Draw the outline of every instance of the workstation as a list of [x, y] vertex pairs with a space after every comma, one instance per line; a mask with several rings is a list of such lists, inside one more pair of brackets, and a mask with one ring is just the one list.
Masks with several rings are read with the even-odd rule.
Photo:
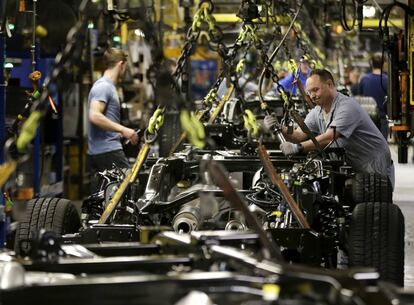
[[3, 0], [0, 9], [0, 140], [0, 304], [284, 304], [414, 304], [414, 178], [412, 137], [414, 128], [414, 1], [372, 0], [88, 0]]

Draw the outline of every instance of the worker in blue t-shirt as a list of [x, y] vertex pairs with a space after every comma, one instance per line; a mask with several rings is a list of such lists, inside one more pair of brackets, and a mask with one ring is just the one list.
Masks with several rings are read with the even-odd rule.
[[[295, 80], [296, 75], [291, 73], [279, 81], [279, 84], [283, 87], [286, 92], [288, 92], [293, 95], [297, 93], [298, 88], [298, 84]], [[297, 71], [299, 79], [304, 87], [305, 87], [306, 81], [312, 69], [311, 69], [307, 60], [302, 59], [299, 64], [298, 71]], [[278, 84], [274, 84], [273, 87], [273, 91], [277, 92], [277, 88]]]
[[120, 114], [121, 108], [116, 86], [125, 74], [127, 67], [127, 53], [120, 49], [111, 48], [106, 50], [103, 56], [103, 61], [105, 68], [104, 75], [94, 83], [90, 91], [88, 99], [88, 112], [89, 116], [88, 131], [88, 152], [90, 172], [92, 176], [91, 187], [92, 192], [98, 191], [98, 180], [95, 174], [106, 169], [111, 169], [113, 164], [120, 168], [128, 168], [129, 164], [122, 147], [121, 138], [126, 139], [134, 145], [138, 144], [139, 140], [138, 136], [135, 130], [120, 124]]
[[386, 74], [382, 73], [383, 62], [381, 53], [375, 53], [372, 57], [370, 61], [372, 71], [364, 76], [362, 78], [359, 84], [358, 94], [362, 96], [369, 96], [374, 98], [377, 104], [380, 115], [381, 124], [380, 126], [380, 130], [384, 137], [387, 138], [389, 132], [388, 121], [386, 116], [385, 97], [387, 96], [387, 92], [388, 78]]

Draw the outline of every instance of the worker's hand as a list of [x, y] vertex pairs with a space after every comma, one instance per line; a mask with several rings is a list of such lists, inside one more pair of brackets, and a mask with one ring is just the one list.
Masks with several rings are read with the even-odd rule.
[[297, 144], [289, 142], [285, 142], [280, 144], [280, 148], [284, 155], [286, 156], [290, 155], [294, 155], [302, 151], [303, 150], [303, 146], [301, 144]]
[[277, 118], [275, 116], [271, 115], [266, 115], [263, 121], [263, 123], [264, 127], [271, 131], [273, 131], [276, 126], [278, 122]]
[[131, 144], [136, 145], [138, 144], [139, 140], [137, 132], [133, 129], [125, 127], [124, 126], [121, 133], [122, 137], [126, 138]]

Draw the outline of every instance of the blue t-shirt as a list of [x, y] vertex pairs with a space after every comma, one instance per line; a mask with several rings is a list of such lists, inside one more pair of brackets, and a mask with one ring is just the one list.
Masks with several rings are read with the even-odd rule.
[[[292, 94], [296, 94], [298, 87], [297, 83], [293, 84], [294, 79], [294, 75], [292, 74], [290, 74], [288, 75], [279, 81], [279, 83], [284, 89], [286, 91]], [[307, 75], [302, 74], [304, 73], [299, 72], [299, 79], [301, 82], [304, 88], [305, 88], [306, 85]], [[277, 91], [277, 83], [273, 85], [273, 90], [276, 91]]]
[[[91, 101], [99, 101], [106, 104], [104, 115], [113, 122], [120, 123], [120, 103], [115, 86], [111, 80], [105, 77], [100, 77], [94, 84], [89, 94], [88, 101], [88, 108], [90, 108]], [[107, 131], [100, 128], [89, 121], [88, 126], [88, 154], [93, 155], [99, 154], [122, 149], [122, 146], [120, 140], [121, 135], [117, 132]]]
[[[374, 98], [378, 106], [380, 113], [381, 118], [385, 118], [386, 114], [385, 99], [386, 94], [387, 96], [387, 86], [388, 80], [387, 75], [383, 74], [381, 75], [370, 73], [364, 76], [361, 80], [359, 84], [358, 94], [364, 96], [369, 96]], [[381, 80], [382, 77], [382, 82]]]

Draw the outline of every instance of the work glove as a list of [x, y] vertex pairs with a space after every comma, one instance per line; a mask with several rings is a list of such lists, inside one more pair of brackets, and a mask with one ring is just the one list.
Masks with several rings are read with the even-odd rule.
[[298, 154], [300, 152], [304, 149], [303, 148], [302, 144], [297, 144], [289, 142], [285, 142], [280, 144], [280, 148], [283, 153], [285, 156]]
[[273, 131], [275, 128], [278, 122], [276, 117], [272, 115], [266, 115], [263, 121], [263, 123], [264, 127], [271, 131]]

